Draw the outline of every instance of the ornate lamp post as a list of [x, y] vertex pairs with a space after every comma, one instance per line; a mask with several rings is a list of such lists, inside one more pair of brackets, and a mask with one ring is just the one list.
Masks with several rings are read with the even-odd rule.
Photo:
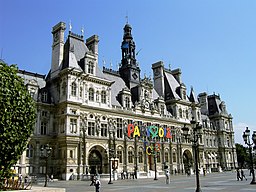
[[[154, 158], [154, 163], [155, 175], [154, 180], [158, 180], [157, 175], [157, 168], [156, 164], [157, 166], [156, 162], [157, 158], [157, 153], [155, 149], [154, 150], [153, 154]], [[156, 143], [155, 144], [156, 146]]]
[[[196, 192], [201, 192], [199, 176], [198, 160], [199, 148], [199, 142], [198, 142], [201, 135], [201, 132], [202, 126], [192, 118], [192, 120], [190, 122], [192, 126], [192, 134], [190, 138], [189, 139], [193, 144], [195, 155], [195, 160], [196, 184]], [[185, 139], [188, 139], [189, 132], [189, 128], [184, 125], [183, 129], [182, 127], [183, 134], [185, 137]]]
[[51, 153], [52, 149], [49, 145], [50, 144], [47, 144], [41, 148], [41, 158], [45, 159], [46, 165], [45, 180], [44, 188], [45, 187], [47, 187], [48, 171], [48, 159]]
[[250, 170], [252, 174], [252, 180], [250, 184], [256, 184], [255, 177], [254, 169], [253, 164], [252, 150], [252, 146], [255, 145], [256, 145], [256, 131], [253, 131], [252, 137], [252, 141], [253, 141], [251, 144], [250, 139], [250, 131], [247, 126], [246, 129], [243, 134], [243, 138], [246, 145], [248, 145], [249, 148], [250, 158], [251, 163], [250, 168], [252, 170]]
[[[115, 158], [115, 137], [114, 133], [115, 134], [113, 130], [110, 130], [109, 133], [109, 179], [110, 177], [108, 184], [113, 184], [112, 179], [111, 173], [112, 169], [111, 167], [112, 165], [111, 161], [113, 161], [110, 159]], [[111, 134], [113, 134], [113, 138], [112, 139]]]

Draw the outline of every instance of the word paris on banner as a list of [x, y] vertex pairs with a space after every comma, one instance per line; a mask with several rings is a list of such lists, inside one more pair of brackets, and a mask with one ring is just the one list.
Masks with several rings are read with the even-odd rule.
[[152, 141], [155, 141], [149, 145], [148, 146], [148, 141], [144, 141], [144, 150], [146, 151], [147, 155], [151, 155], [153, 152], [153, 155], [156, 155], [159, 150], [160, 152], [160, 146], [161, 148], [160, 142], [156, 142], [156, 139], [159, 138], [165, 138], [170, 139], [172, 138], [171, 134], [171, 130], [170, 128], [166, 128], [154, 126], [150, 126], [146, 127], [144, 126], [140, 127], [136, 125], [135, 126], [132, 124], [128, 124], [127, 129], [127, 136], [130, 138], [134, 138], [139, 137], [137, 138], [142, 138], [145, 136]]

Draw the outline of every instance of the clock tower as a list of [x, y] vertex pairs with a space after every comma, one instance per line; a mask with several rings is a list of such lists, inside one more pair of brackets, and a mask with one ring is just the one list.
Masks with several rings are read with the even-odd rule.
[[63, 62], [64, 46], [64, 32], [66, 28], [66, 26], [64, 22], [59, 22], [58, 24], [53, 27], [52, 32], [53, 37], [52, 52], [51, 72], [51, 78], [53, 78], [58, 74], [59, 70], [59, 65], [60, 67], [62, 60]]
[[124, 31], [123, 40], [121, 46], [122, 55], [121, 66], [119, 69], [119, 71], [120, 75], [125, 82], [128, 87], [130, 89], [136, 86], [140, 83], [140, 69], [136, 61], [135, 47], [136, 47], [131, 33], [132, 29], [132, 27], [127, 23], [124, 27]]

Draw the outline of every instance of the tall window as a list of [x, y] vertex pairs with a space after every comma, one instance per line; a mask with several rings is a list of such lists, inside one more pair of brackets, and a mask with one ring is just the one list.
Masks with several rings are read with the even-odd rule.
[[125, 97], [125, 106], [126, 108], [130, 108], [130, 101], [129, 97]]
[[88, 73], [93, 74], [94, 74], [94, 67], [93, 62], [89, 62], [88, 65]]
[[128, 163], [133, 163], [133, 152], [132, 151], [128, 151]]
[[76, 96], [76, 92], [77, 86], [75, 82], [74, 81], [71, 85], [71, 94], [72, 96]]
[[189, 113], [187, 109], [186, 111], [186, 119], [190, 118], [189, 117]]
[[182, 113], [182, 109], [180, 107], [179, 112], [179, 117], [182, 118], [183, 114]]
[[138, 161], [139, 163], [143, 163], [143, 153], [144, 152], [140, 151], [138, 153]]
[[176, 162], [176, 152], [173, 152], [173, 162]]
[[94, 136], [95, 134], [95, 123], [93, 122], [88, 122], [88, 135], [90, 135]]
[[94, 101], [94, 89], [93, 88], [89, 88], [89, 101]]
[[103, 137], [107, 137], [107, 124], [103, 124], [102, 122], [101, 127], [101, 136]]
[[83, 93], [83, 87], [80, 87], [80, 97], [82, 97]]
[[77, 119], [70, 119], [70, 133], [76, 133], [77, 131]]
[[122, 123], [122, 119], [121, 118], [117, 118], [117, 138], [122, 138], [123, 136]]
[[122, 155], [122, 151], [119, 151], [118, 149], [117, 154], [117, 158], [119, 159], [119, 163], [122, 163], [122, 158], [123, 160]]
[[45, 122], [41, 122], [41, 126], [40, 133], [42, 135], [46, 135], [47, 133], [47, 123]]
[[47, 102], [47, 92], [45, 90], [42, 94], [42, 102]]
[[169, 153], [167, 152], [165, 152], [165, 162], [169, 162]]
[[26, 153], [26, 157], [29, 158], [33, 157], [33, 147], [30, 143], [29, 145], [28, 143]]
[[160, 111], [161, 115], [164, 115], [164, 105], [161, 105], [160, 107]]
[[62, 95], [66, 95], [66, 82], [63, 82], [62, 87]]
[[107, 104], [106, 103], [106, 91], [102, 91], [101, 94], [101, 103]]

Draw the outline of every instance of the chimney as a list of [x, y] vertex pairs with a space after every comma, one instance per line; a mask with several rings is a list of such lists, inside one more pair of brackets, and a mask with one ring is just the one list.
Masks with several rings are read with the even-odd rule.
[[64, 50], [64, 32], [66, 28], [66, 24], [63, 22], [59, 22], [58, 24], [53, 27], [52, 32], [53, 37], [52, 50], [52, 55], [51, 72], [51, 78], [54, 78], [59, 72], [59, 67], [61, 64], [63, 60]]

